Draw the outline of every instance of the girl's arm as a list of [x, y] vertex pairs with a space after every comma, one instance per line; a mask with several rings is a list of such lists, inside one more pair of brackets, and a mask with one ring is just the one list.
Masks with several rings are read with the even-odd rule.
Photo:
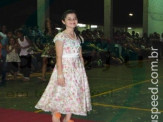
[[15, 48], [12, 47], [10, 50], [9, 47], [9, 46], [6, 47], [7, 53], [13, 52], [11, 51]]
[[82, 60], [83, 66], [84, 64], [84, 60], [82, 54], [82, 47], [80, 47], [80, 51], [79, 55], [81, 62]]
[[57, 71], [58, 75], [63, 75], [63, 71], [62, 60], [63, 46], [63, 42], [61, 41], [56, 41], [55, 45], [56, 53], [56, 59]]

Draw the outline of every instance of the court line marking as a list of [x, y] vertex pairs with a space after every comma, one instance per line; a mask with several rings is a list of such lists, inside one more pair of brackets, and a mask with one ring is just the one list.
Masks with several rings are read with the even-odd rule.
[[[111, 93], [117, 91], [127, 88], [129, 88], [133, 86], [145, 83], [150, 82], [151, 79], [149, 79], [147, 80], [141, 81], [137, 83], [135, 83], [122, 87], [115, 89], [103, 92], [92, 96], [90, 97], [92, 98], [103, 95]], [[163, 76], [158, 77], [161, 78], [163, 77]]]
[[34, 111], [34, 113], [39, 113], [43, 111], [44, 110], [38, 110]]
[[[120, 106], [107, 104], [95, 103], [91, 103], [96, 106], [109, 107], [113, 108], [126, 109], [135, 110], [142, 111], [146, 111], [151, 112], [151, 109], [140, 108], [134, 107]], [[159, 112], [163, 112], [163, 110], [159, 110]]]
[[92, 98], [103, 95], [111, 93], [117, 91], [127, 88], [137, 85], [145, 83], [151, 81], [149, 80], [145, 80], [137, 83], [134, 83], [129, 85], [118, 88], [104, 92], [91, 96], [91, 98]]

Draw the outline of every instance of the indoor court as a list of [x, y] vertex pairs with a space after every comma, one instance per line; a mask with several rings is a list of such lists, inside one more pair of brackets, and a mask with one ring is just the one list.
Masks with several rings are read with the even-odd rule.
[[[151, 61], [147, 60], [148, 61], [140, 61], [142, 62], [134, 61], [127, 63], [129, 64], [117, 65], [112, 65], [108, 68], [102, 67], [94, 68], [87, 70], [86, 69], [90, 85], [93, 109], [88, 115], [87, 117], [77, 116], [73, 116], [73, 119], [77, 119], [80, 122], [89, 122], [89, 120], [97, 122], [150, 122], [151, 110], [151, 91], [147, 89], [152, 86], [151, 81], [150, 83], [151, 77]], [[5, 110], [14, 109], [22, 111], [31, 112], [42, 115], [46, 114], [49, 121], [51, 117], [49, 112], [46, 113], [40, 110], [35, 110], [34, 106], [40, 97], [48, 82], [42, 83], [36, 78], [42, 74], [39, 73], [33, 73], [31, 82], [23, 82], [18, 79], [17, 81], [9, 80], [6, 87], [0, 88], [0, 104]], [[159, 95], [158, 101], [159, 111], [163, 113], [163, 103], [162, 105], [163, 94], [161, 94], [163, 91], [163, 85], [162, 81], [163, 79], [162, 75], [163, 71], [163, 61], [159, 61], [158, 66], [159, 81], [158, 85]], [[1, 118], [7, 119], [7, 117], [3, 117], [7, 112], [4, 114], [0, 114]], [[159, 115], [159, 120], [163, 122], [163, 117]], [[50, 77], [51, 72], [49, 72], [48, 75]], [[5, 120], [2, 122], [10, 122]], [[3, 109], [0, 111], [3, 113]], [[22, 122], [26, 122], [25, 120]]]

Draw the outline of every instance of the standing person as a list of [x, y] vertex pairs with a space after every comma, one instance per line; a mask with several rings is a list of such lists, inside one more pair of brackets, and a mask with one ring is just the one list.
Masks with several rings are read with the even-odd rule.
[[42, 81], [46, 81], [47, 79], [46, 78], [46, 74], [48, 62], [48, 59], [49, 61], [52, 57], [54, 60], [54, 48], [53, 44], [49, 45], [51, 44], [46, 44], [44, 48], [43, 52], [41, 56], [42, 58], [42, 76], [37, 78], [41, 79]]
[[7, 37], [4, 33], [0, 32], [0, 36], [1, 50], [1, 57], [2, 71], [2, 77], [0, 82], [0, 86], [4, 86], [6, 83], [6, 72], [7, 68], [6, 57], [7, 52], [6, 49], [8, 42]]
[[9, 39], [9, 43], [7, 47], [7, 51], [6, 62], [8, 63], [9, 71], [13, 74], [14, 78], [15, 81], [17, 75], [18, 69], [18, 62], [20, 62], [20, 59], [18, 54], [18, 50], [16, 49], [18, 49], [18, 45], [15, 40], [16, 39], [12, 37], [10, 38]]
[[19, 30], [17, 31], [18, 43], [20, 47], [20, 52], [19, 54], [21, 61], [20, 67], [22, 71], [22, 73], [24, 77], [23, 81], [24, 80], [25, 81], [29, 81], [30, 79], [31, 62], [31, 53], [32, 55], [31, 46], [31, 41], [25, 36], [24, 35], [23, 31], [21, 30]]
[[37, 77], [43, 81], [46, 81], [46, 74], [48, 62], [50, 59], [55, 57], [54, 54], [54, 46], [51, 40], [52, 40], [54, 35], [52, 37], [52, 33], [51, 22], [49, 18], [46, 20], [45, 30], [46, 42], [46, 43], [44, 47], [44, 49], [41, 56], [42, 58], [42, 77]]
[[87, 111], [88, 111], [92, 110], [89, 86], [87, 76], [85, 71], [84, 62], [82, 55], [82, 49], [80, 45], [81, 43], [81, 39], [80, 35], [78, 35], [76, 27], [78, 22], [76, 12], [72, 10], [65, 11], [62, 17], [62, 22], [64, 26], [63, 31], [59, 33], [55, 36], [54, 40], [56, 52], [56, 64], [55, 66], [49, 82], [42, 96], [36, 105], [35, 108], [45, 110], [43, 111], [48, 111], [52, 112], [52, 121], [55, 122], [60, 122], [61, 114], [66, 114], [65, 118], [64, 118], [63, 122], [74, 122], [71, 118], [71, 114], [87, 116]]

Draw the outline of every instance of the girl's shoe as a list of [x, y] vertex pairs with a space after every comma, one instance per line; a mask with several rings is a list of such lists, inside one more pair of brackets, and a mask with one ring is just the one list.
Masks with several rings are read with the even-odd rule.
[[52, 121], [55, 122], [60, 122], [61, 114], [58, 112], [54, 113], [54, 115], [52, 117]]

